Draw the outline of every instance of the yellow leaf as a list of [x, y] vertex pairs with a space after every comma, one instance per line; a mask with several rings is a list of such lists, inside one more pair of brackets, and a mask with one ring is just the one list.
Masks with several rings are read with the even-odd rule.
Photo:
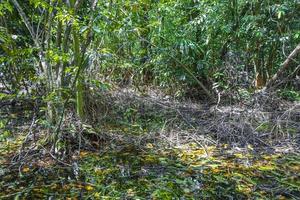
[[244, 158], [245, 156], [244, 155], [240, 153], [236, 153], [235, 155], [234, 153], [235, 157], [240, 158]]
[[298, 165], [296, 166], [290, 166], [291, 169], [296, 172], [300, 172], [300, 166]]
[[270, 171], [275, 169], [275, 167], [271, 165], [268, 165], [264, 166], [259, 166], [258, 169], [262, 171]]
[[86, 185], [85, 188], [87, 191], [91, 191], [95, 189], [90, 185]]
[[201, 155], [206, 154], [206, 151], [203, 149], [199, 149], [193, 152], [193, 153], [197, 155]]
[[95, 193], [94, 194], [95, 199], [96, 198], [100, 198], [100, 194], [101, 193], [97, 192]]
[[251, 150], [253, 150], [253, 149], [252, 145], [248, 144], [250, 145], [247, 145], [247, 148]]
[[89, 154], [87, 153], [89, 152], [83, 151], [81, 151], [80, 153], [80, 157], [84, 157]]
[[220, 172], [220, 169], [216, 168], [212, 168], [214, 169], [210, 170], [214, 173], [216, 173]]
[[146, 146], [148, 149], [152, 149], [153, 148], [153, 144], [149, 143], [147, 143]]
[[276, 197], [278, 198], [276, 199], [280, 200], [284, 200], [288, 199], [284, 196], [280, 195]]
[[246, 185], [239, 185], [241, 184], [237, 185], [237, 189], [240, 193], [241, 192], [245, 194], [249, 194], [252, 190], [251, 187], [250, 187]]
[[132, 197], [136, 194], [135, 193], [133, 189], [128, 189], [127, 191], [127, 195], [131, 197]]
[[28, 167], [24, 167], [26, 168], [22, 168], [24, 169], [21, 171], [25, 173], [30, 171], [30, 168]]

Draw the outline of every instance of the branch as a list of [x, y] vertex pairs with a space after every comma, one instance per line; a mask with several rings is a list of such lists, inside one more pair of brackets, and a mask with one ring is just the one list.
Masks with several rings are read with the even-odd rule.
[[17, 0], [11, 0], [11, 1], [14, 5], [18, 11], [18, 12], [25, 24], [34, 42], [37, 47], [40, 47], [40, 45], [37, 39], [36, 39], [34, 30], [29, 21], [25, 13], [20, 5]]
[[[72, 27], [73, 23], [73, 20], [72, 20], [67, 24], [67, 28], [66, 26], [63, 42], [63, 46], [62, 48], [64, 53], [66, 53], [67, 52], [67, 48], [68, 42]], [[73, 6], [74, 10], [74, 15], [76, 15], [78, 8], [79, 10], [79, 5], [81, 4], [81, 0], [77, 0], [75, 3], [74, 8]], [[68, 1], [67, 0], [67, 4], [69, 8], [72, 8], [72, 6], [70, 2]]]
[[300, 45], [299, 43], [295, 49], [294, 49], [283, 63], [277, 73], [269, 80], [264, 89], [264, 90], [268, 90], [277, 82], [279, 78], [280, 79], [286, 70], [287, 70], [294, 59], [300, 52]]

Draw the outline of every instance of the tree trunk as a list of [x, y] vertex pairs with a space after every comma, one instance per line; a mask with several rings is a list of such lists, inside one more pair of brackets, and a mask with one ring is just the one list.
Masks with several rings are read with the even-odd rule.
[[300, 50], [300, 45], [299, 43], [295, 49], [294, 49], [281, 66], [278, 71], [267, 83], [264, 89], [265, 90], [270, 90], [272, 88], [274, 89], [275, 86], [274, 86], [277, 81], [281, 79], [284, 73], [288, 70], [290, 65], [293, 61], [295, 57], [299, 54]]
[[79, 74], [78, 79], [76, 83], [76, 107], [77, 115], [82, 119], [84, 118], [84, 114], [83, 103], [84, 102], [83, 95], [83, 77], [81, 74], [82, 70], [82, 63], [80, 53], [80, 49], [79, 38], [78, 29], [77, 31], [75, 27], [73, 30], [74, 49], [74, 63], [77, 68], [78, 68], [79, 72], [78, 72]]
[[[42, 44], [38, 39], [33, 27], [30, 23], [29, 20], [24, 11], [20, 5], [17, 0], [11, 0], [11, 1], [16, 8], [20, 16], [28, 30], [37, 49], [39, 49], [39, 54], [38, 52], [39, 58], [39, 63], [42, 69], [41, 72], [41, 76], [44, 77], [47, 82], [47, 92], [49, 95], [52, 91], [53, 79], [51, 72], [51, 67], [49, 63], [45, 57], [45, 54], [42, 47]], [[46, 115], [50, 123], [55, 123], [55, 109], [53, 105], [53, 102], [51, 100], [47, 102], [47, 111]]]

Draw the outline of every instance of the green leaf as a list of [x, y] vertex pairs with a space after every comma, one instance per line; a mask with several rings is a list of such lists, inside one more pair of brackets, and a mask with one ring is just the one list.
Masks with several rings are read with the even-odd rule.
[[101, 31], [99, 27], [93, 26], [93, 30], [97, 33], [101, 33]]

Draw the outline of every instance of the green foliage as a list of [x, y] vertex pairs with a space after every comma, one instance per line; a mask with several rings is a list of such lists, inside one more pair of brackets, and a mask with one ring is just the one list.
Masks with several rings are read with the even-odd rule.
[[11, 137], [11, 132], [7, 130], [4, 130], [0, 135], [0, 142], [6, 141], [7, 139]]
[[7, 13], [12, 13], [13, 9], [13, 8], [9, 2], [9, 0], [3, 0], [2, 2], [1, 0], [0, 7], [0, 16], [2, 16], [6, 14]]
[[[77, 69], [76, 59], [80, 60], [81, 69], [80, 73], [92, 75], [91, 79], [102, 79], [113, 81], [123, 85], [132, 83], [136, 86], [143, 84], [160, 86], [164, 88], [169, 88], [172, 93], [181, 93], [190, 86], [195, 87], [198, 83], [195, 78], [204, 83], [207, 87], [220, 90], [232, 89], [227, 80], [232, 77], [223, 70], [226, 63], [241, 71], [247, 71], [248, 75], [259, 74], [266, 80], [274, 74], [287, 54], [300, 40], [299, 25], [299, 3], [295, 0], [279, 2], [275, 0], [263, 1], [227, 0], [186, 1], [124, 1], [98, 2], [95, 13], [92, 12], [90, 2], [84, 2], [76, 12], [64, 2], [56, 3], [37, 0], [19, 3], [34, 25], [44, 31], [50, 30], [49, 40], [39, 39], [45, 43], [45, 57], [51, 68], [48, 75], [42, 76], [40, 70], [36, 67], [38, 62], [38, 54], [24, 24], [8, 1], [1, 1], [0, 12], [7, 23], [1, 25], [0, 38], [2, 46], [1, 72], [7, 75], [5, 79], [8, 85], [16, 91], [29, 82], [39, 82], [44, 86], [47, 79], [62, 79], [63, 86], [56, 83], [48, 83], [48, 87], [72, 87], [72, 81], [76, 75]], [[76, 56], [90, 37], [89, 32], [93, 32], [90, 45], [82, 57]], [[70, 40], [64, 40], [66, 27], [72, 23]], [[47, 13], [55, 12], [52, 20], [48, 21]], [[250, 85], [241, 87], [243, 91], [249, 89]], [[62, 77], [53, 76], [60, 71]], [[92, 24], [88, 23], [92, 16]], [[62, 65], [63, 71], [58, 70]], [[13, 79], [8, 79], [12, 75]]]
[[282, 89], [284, 90], [279, 90], [278, 92], [279, 96], [280, 96], [285, 99], [291, 101], [300, 101], [300, 92], [295, 90], [287, 89]]
[[[133, 74], [134, 84], [138, 85], [141, 81], [145, 81], [145, 75], [147, 71], [151, 71], [151, 83], [166, 87], [176, 87], [176, 83], [196, 84], [195, 80], [187, 73], [186, 67], [201, 79], [211, 78], [217, 73], [219, 68], [232, 53], [241, 61], [241, 69], [259, 73], [270, 77], [276, 70], [284, 58], [282, 54], [278, 55], [284, 45], [286, 52], [292, 49], [299, 41], [299, 22], [297, 21], [299, 4], [295, 1], [284, 1], [278, 4], [278, 1], [250, 2], [242, 0], [237, 1], [172, 1], [152, 2], [151, 6], [145, 6], [143, 2], [134, 2], [126, 1], [123, 7], [124, 2], [113, 2], [100, 4], [102, 16], [98, 18], [96, 23], [99, 30], [97, 36], [101, 37], [102, 44], [101, 48], [107, 53], [101, 52], [101, 73], [107, 74], [113, 71], [112, 80], [118, 80], [127, 77], [126, 73]], [[122, 70], [125, 62], [127, 71]], [[140, 62], [145, 57], [145, 62]]]

